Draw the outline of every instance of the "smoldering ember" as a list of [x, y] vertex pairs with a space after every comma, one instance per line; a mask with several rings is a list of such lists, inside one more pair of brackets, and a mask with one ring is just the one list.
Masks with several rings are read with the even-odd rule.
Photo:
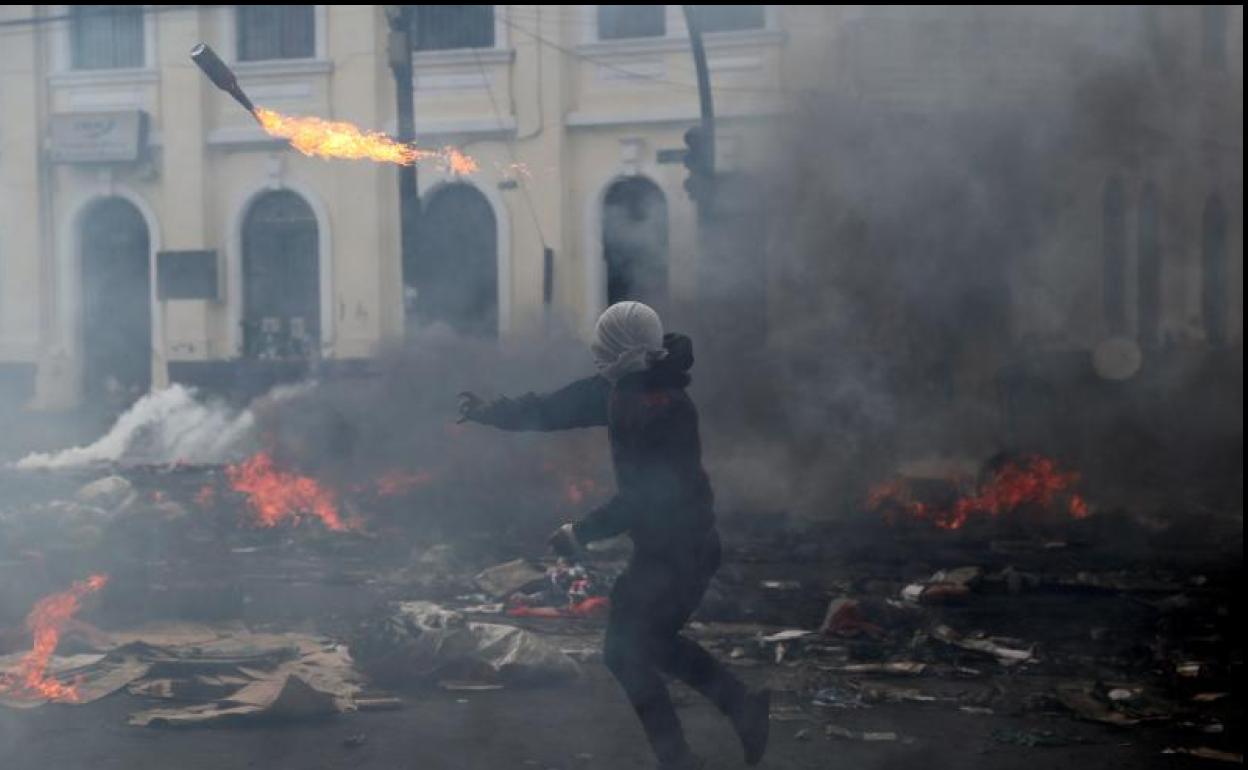
[[22, 769], [447, 768], [1196, 768], [1243, 764], [1243, 6], [6, 6], [0, 7], [0, 768]]

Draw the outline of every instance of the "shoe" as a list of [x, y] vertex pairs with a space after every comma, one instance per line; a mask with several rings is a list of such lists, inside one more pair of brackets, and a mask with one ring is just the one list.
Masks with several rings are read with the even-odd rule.
[[766, 751], [769, 735], [769, 715], [771, 694], [770, 690], [762, 690], [755, 693], [747, 694], [743, 706], [733, 720], [736, 731], [741, 742], [745, 757], [745, 763], [750, 766], [758, 765]]

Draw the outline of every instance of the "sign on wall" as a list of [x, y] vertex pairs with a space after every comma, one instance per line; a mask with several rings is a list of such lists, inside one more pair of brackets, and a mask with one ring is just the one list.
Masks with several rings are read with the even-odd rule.
[[69, 113], [52, 115], [50, 127], [50, 159], [58, 163], [113, 163], [138, 161], [147, 143], [147, 114], [140, 110], [90, 113]]
[[161, 251], [157, 253], [157, 274], [158, 300], [202, 299], [216, 301], [219, 297], [217, 252], [212, 250], [181, 250], [177, 251]]

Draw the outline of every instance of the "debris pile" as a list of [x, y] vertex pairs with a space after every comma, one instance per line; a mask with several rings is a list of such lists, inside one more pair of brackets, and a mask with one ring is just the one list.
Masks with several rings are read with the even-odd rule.
[[[503, 688], [568, 685], [598, 667], [611, 585], [628, 554], [613, 547], [589, 552], [582, 562], [514, 557], [540, 547], [542, 532], [509, 531], [454, 538], [411, 522], [413, 496], [428, 495], [443, 479], [416, 471], [362, 474], [363, 481], [325, 481], [256, 455], [234, 466], [134, 466], [76, 471], [59, 479], [58, 494], [10, 499], [0, 514], [0, 688], [2, 705], [26, 709], [51, 700], [82, 705], [121, 690], [136, 701], [130, 724], [169, 727], [311, 717], [400, 707], [409, 689], [486, 693]], [[777, 519], [723, 520], [724, 562], [687, 633], [751, 679], [778, 692], [773, 721], [800, 721], [798, 740], [843, 741], [845, 752], [920, 745], [927, 739], [915, 725], [937, 710], [944, 719], [982, 720], [983, 751], [1038, 750], [1089, 743], [1089, 730], [1128, 731], [1181, 758], [1232, 761], [1243, 750], [1233, 729], [1243, 711], [1236, 684], [1242, 669], [1242, 642], [1235, 621], [1241, 555], [1233, 528], [1177, 537], [1190, 523], [1177, 516], [1162, 525], [1086, 504], [1071, 472], [1040, 462], [997, 458], [967, 482], [906, 476], [905, 494], [851, 520], [806, 524]], [[37, 602], [93, 572], [110, 574], [108, 589], [92, 596], [77, 617], [55, 623], [60, 639], [49, 647], [23, 619]], [[40, 696], [24, 685], [35, 670], [49, 690]], [[910, 503], [927, 505], [924, 517], [902, 516]], [[968, 517], [954, 528], [946, 514], [960, 510]]]

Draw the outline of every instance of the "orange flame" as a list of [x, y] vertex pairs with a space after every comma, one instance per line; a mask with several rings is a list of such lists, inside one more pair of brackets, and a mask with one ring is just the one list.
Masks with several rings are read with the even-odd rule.
[[85, 580], [75, 582], [68, 590], [39, 599], [26, 618], [25, 626], [33, 635], [32, 649], [20, 662], [14, 672], [0, 676], [0, 693], [10, 693], [20, 697], [37, 698], [63, 702], [77, 702], [79, 698], [76, 684], [67, 684], [45, 674], [47, 666], [58, 644], [61, 633], [74, 614], [79, 610], [81, 601], [86, 596], [102, 588], [108, 581], [107, 575], [97, 574]]
[[232, 489], [247, 496], [249, 505], [256, 515], [256, 525], [270, 529], [285, 520], [299, 521], [308, 515], [316, 516], [331, 531], [345, 531], [355, 527], [344, 522], [339, 512], [335, 493], [312, 478], [277, 469], [271, 456], [265, 452], [260, 452], [239, 464], [227, 466], [226, 475]]
[[1029, 504], [1050, 507], [1062, 496], [1066, 495], [1066, 510], [1072, 518], [1081, 519], [1091, 515], [1086, 501], [1072, 490], [1080, 478], [1077, 472], [1061, 470], [1052, 459], [1033, 455], [1017, 463], [1009, 463], [1000, 468], [982, 486], [957, 500], [948, 508], [935, 507], [916, 499], [903, 480], [895, 480], [881, 483], [870, 490], [867, 499], [868, 508], [882, 511], [890, 523], [898, 510], [916, 519], [928, 520], [941, 529], [960, 529], [974, 513], [997, 517]]
[[459, 175], [469, 174], [478, 170], [477, 162], [454, 147], [447, 146], [439, 150], [426, 150], [393, 139], [383, 133], [366, 131], [351, 123], [343, 121], [329, 121], [310, 116], [291, 116], [258, 106], [254, 114], [264, 130], [271, 136], [288, 140], [294, 148], [305, 155], [324, 158], [362, 159], [406, 165], [424, 161], [433, 161], [443, 170]]

